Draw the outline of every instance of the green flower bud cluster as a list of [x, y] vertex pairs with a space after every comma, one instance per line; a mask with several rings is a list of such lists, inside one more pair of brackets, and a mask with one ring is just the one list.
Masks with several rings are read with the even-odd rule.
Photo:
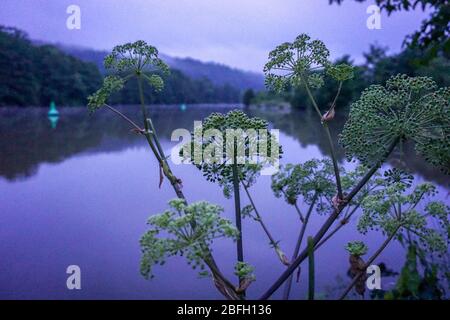
[[[448, 219], [450, 212], [450, 208], [441, 202], [437, 201], [431, 201], [427, 202], [427, 199], [435, 196], [437, 192], [435, 186], [426, 182], [413, 187], [409, 179], [402, 181], [393, 181], [389, 174], [382, 180], [384, 181], [380, 188], [364, 198], [361, 204], [363, 211], [358, 223], [358, 230], [365, 235], [370, 230], [380, 230], [385, 234], [390, 235], [399, 228], [397, 239], [405, 238], [401, 234], [409, 232], [417, 236], [422, 243], [432, 251], [446, 251], [449, 237], [448, 232], [450, 224]], [[431, 226], [428, 217], [434, 216], [434, 221], [438, 221], [444, 231], [440, 233], [436, 231], [434, 226]]]
[[408, 173], [403, 170], [396, 168], [391, 168], [393, 169], [389, 169], [384, 172], [384, 177], [386, 181], [386, 183], [390, 184], [391, 183], [401, 183], [405, 185], [407, 187], [411, 187], [412, 183], [414, 179], [414, 176]]
[[128, 43], [114, 47], [111, 53], [105, 58], [104, 62], [105, 68], [119, 73], [126, 72], [139, 72], [143, 70], [147, 67], [162, 71], [166, 74], [169, 70], [167, 66], [158, 56], [158, 50], [153, 46], [149, 45], [144, 41], [140, 40], [133, 43]]
[[320, 88], [324, 82], [324, 78], [323, 71], [325, 70], [328, 75], [338, 81], [344, 81], [353, 78], [353, 69], [351, 66], [344, 64], [333, 66], [329, 60], [330, 53], [323, 42], [319, 40], [312, 40], [307, 34], [301, 34], [291, 43], [287, 42], [277, 46], [274, 50], [269, 53], [269, 60], [264, 67], [264, 71], [266, 78], [266, 86], [272, 90], [280, 92], [291, 86], [298, 86], [305, 81], [311, 88]]
[[315, 194], [317, 198], [317, 207], [318, 211], [322, 212], [328, 209], [331, 203], [331, 199], [335, 194], [336, 190], [335, 183], [333, 166], [331, 161], [327, 159], [317, 160], [319, 159], [313, 159], [297, 165], [289, 164], [281, 167], [278, 173], [272, 176], [272, 182], [271, 187], [274, 193], [277, 198], [284, 197], [286, 202], [292, 205], [296, 204], [299, 197], [303, 197], [303, 201], [308, 204], [311, 204]]
[[88, 108], [91, 113], [102, 107], [107, 101], [111, 94], [122, 89], [124, 85], [124, 81], [122, 78], [115, 76], [107, 76], [104, 80], [102, 87], [93, 94], [88, 97]]
[[388, 80], [385, 87], [378, 85], [372, 85], [363, 92], [359, 100], [351, 105], [349, 119], [346, 123], [340, 137], [340, 141], [346, 152], [348, 159], [356, 158], [365, 164], [371, 165], [381, 160], [380, 155], [385, 154], [392, 142], [409, 139], [415, 142], [416, 151], [434, 165], [440, 166], [445, 172], [450, 172], [450, 145], [448, 141], [450, 137], [450, 88], [444, 88], [438, 89], [434, 81], [427, 77], [409, 77], [405, 75], [397, 75]]
[[254, 272], [254, 267], [251, 265], [245, 262], [237, 262], [234, 269], [234, 274], [240, 278], [250, 279], [255, 280], [256, 278], [253, 272]]
[[116, 46], [109, 55], [105, 57], [104, 64], [106, 69], [116, 73], [116, 75], [111, 75], [106, 77], [101, 88], [96, 92], [88, 97], [88, 109], [92, 112], [102, 107], [107, 101], [111, 94], [122, 89], [127, 81], [134, 76], [142, 77], [155, 91], [161, 91], [164, 87], [164, 82], [162, 78], [159, 74], [153, 72], [157, 72], [163, 75], [167, 75], [169, 71], [168, 67], [158, 56], [158, 52], [156, 48], [142, 41], [135, 41], [137, 42]]
[[322, 75], [318, 73], [312, 73], [308, 78], [308, 84], [311, 88], [316, 89], [317, 89], [321, 88], [324, 84], [324, 79]]
[[153, 277], [152, 269], [154, 265], [160, 265], [164, 264], [167, 258], [175, 255], [185, 256], [189, 264], [195, 269], [199, 267], [202, 272], [205, 268], [204, 261], [209, 252], [209, 247], [216, 238], [229, 238], [236, 241], [239, 236], [239, 232], [229, 220], [221, 218], [220, 214], [223, 212], [223, 208], [219, 206], [203, 201], [194, 203], [187, 205], [182, 199], [174, 199], [169, 202], [170, 208], [162, 213], [149, 218], [148, 223], [152, 228], [144, 234], [140, 241], [142, 253], [141, 264], [141, 274], [148, 279]]
[[354, 242], [349, 242], [345, 248], [351, 255], [358, 256], [362, 256], [366, 254], [368, 250], [368, 248], [366, 244], [364, 242], [360, 241], [352, 241]]
[[[208, 181], [217, 182], [223, 188], [225, 196], [230, 197], [232, 190], [232, 170], [233, 156], [236, 151], [238, 171], [238, 178], [249, 186], [255, 183], [260, 171], [265, 165], [269, 165], [279, 160], [282, 150], [275, 138], [269, 131], [267, 121], [256, 117], [249, 117], [243, 112], [239, 110], [234, 110], [225, 114], [217, 113], [213, 113], [202, 122], [201, 132], [192, 131], [192, 140], [190, 144], [182, 148], [183, 156], [189, 155], [191, 159], [195, 159], [196, 152], [206, 153], [205, 150], [215, 146], [220, 153], [215, 155], [220, 161], [215, 162], [211, 161], [202, 161], [201, 164], [196, 164]], [[242, 130], [242, 135], [232, 140], [227, 139], [227, 130]], [[214, 131], [220, 133], [220, 137], [216, 136], [208, 136], [204, 133]], [[275, 158], [271, 158], [272, 148], [278, 148], [278, 154]], [[243, 158], [239, 156], [239, 149], [243, 150]], [[202, 138], [200, 142], [196, 137], [200, 135]], [[261, 145], [266, 145], [265, 149], [261, 149]], [[247, 134], [254, 130], [254, 135]], [[257, 157], [257, 163], [252, 162]]]
[[338, 81], [344, 81], [352, 79], [354, 75], [354, 67], [344, 63], [340, 63], [342, 64], [333, 65], [329, 65], [326, 70], [327, 74], [333, 78]]
[[437, 225], [434, 229], [430, 229], [424, 230], [424, 234], [418, 239], [420, 240], [423, 238], [422, 244], [428, 247], [433, 248], [437, 248], [436, 251], [442, 252], [446, 252], [448, 245], [450, 242], [450, 207], [442, 202], [438, 201], [430, 201], [425, 207], [425, 211], [427, 215], [433, 217]]

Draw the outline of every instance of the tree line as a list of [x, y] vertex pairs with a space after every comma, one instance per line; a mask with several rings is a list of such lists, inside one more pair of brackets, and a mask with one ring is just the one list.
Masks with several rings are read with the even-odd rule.
[[[373, 84], [378, 84], [382, 85], [392, 76], [399, 74], [405, 74], [411, 76], [429, 76], [433, 78], [439, 86], [445, 87], [450, 85], [450, 61], [448, 57], [445, 53], [440, 53], [431, 59], [423, 60], [424, 53], [422, 49], [418, 48], [408, 47], [398, 54], [390, 55], [387, 54], [388, 48], [377, 45], [371, 45], [368, 52], [364, 53], [364, 62], [360, 65], [354, 66], [354, 77], [343, 84], [341, 91], [336, 104], [337, 108], [348, 108], [350, 104], [358, 99], [363, 89]], [[291, 86], [282, 94], [267, 91], [254, 94], [250, 91], [244, 93], [245, 103], [251, 104], [288, 102], [293, 108], [302, 109], [312, 108], [311, 103], [305, 90], [302, 86], [294, 87]], [[327, 75], [322, 87], [314, 90], [314, 94], [320, 106], [327, 107], [327, 102], [331, 100], [336, 94], [335, 84], [337, 83]], [[339, 64], [343, 63], [354, 65], [350, 56], [346, 55], [341, 58], [336, 60], [334, 64]]]
[[[103, 77], [95, 64], [82, 61], [70, 55], [64, 53], [53, 45], [35, 45], [24, 32], [15, 28], [0, 26], [0, 106], [48, 106], [52, 100], [58, 105], [65, 106], [82, 106], [86, 104], [88, 96], [94, 92], [102, 83]], [[171, 70], [170, 74], [164, 77], [165, 87], [161, 92], [155, 92], [151, 90], [145, 90], [146, 102], [157, 104], [195, 103], [212, 103], [217, 102], [228, 103], [239, 102], [241, 94], [240, 90], [230, 85], [214, 85], [208, 78], [193, 79], [177, 70]], [[130, 104], [137, 103], [134, 98], [138, 89], [135, 82], [130, 81], [119, 95], [112, 96], [112, 104]]]

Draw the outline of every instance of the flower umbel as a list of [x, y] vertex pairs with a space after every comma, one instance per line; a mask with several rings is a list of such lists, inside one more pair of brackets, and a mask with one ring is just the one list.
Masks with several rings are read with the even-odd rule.
[[169, 68], [158, 56], [158, 50], [152, 46], [143, 41], [135, 41], [137, 42], [116, 46], [112, 51], [112, 53], [107, 56], [104, 61], [105, 68], [116, 74], [105, 77], [102, 87], [96, 92], [88, 97], [88, 109], [92, 112], [104, 106], [108, 99], [113, 93], [121, 90], [129, 79], [136, 76], [141, 77], [156, 91], [161, 91], [164, 87], [164, 81], [160, 75], [167, 75], [169, 72]]
[[170, 209], [162, 213], [149, 218], [148, 223], [152, 228], [144, 234], [140, 241], [142, 253], [141, 264], [141, 273], [145, 278], [153, 277], [152, 269], [155, 264], [163, 265], [168, 257], [178, 255], [185, 256], [189, 263], [194, 269], [198, 267], [203, 271], [205, 267], [204, 260], [210, 252], [209, 247], [213, 240], [219, 238], [228, 238], [235, 240], [239, 237], [239, 233], [230, 221], [219, 217], [223, 210], [220, 206], [203, 201], [186, 205], [185, 201], [181, 199], [174, 199], [169, 202]]
[[[417, 236], [419, 242], [432, 251], [446, 252], [449, 239], [448, 234], [450, 223], [448, 218], [450, 214], [450, 208], [440, 201], [431, 200], [426, 199], [435, 196], [437, 192], [435, 187], [431, 184], [427, 183], [423, 183], [413, 187], [411, 182], [399, 181], [394, 182], [388, 174], [379, 188], [363, 199], [362, 204], [363, 213], [358, 223], [358, 230], [364, 234], [371, 230], [380, 230], [387, 235], [391, 235], [396, 230], [400, 228], [397, 234], [397, 239], [401, 240], [403, 236], [402, 234], [408, 232], [412, 235]], [[436, 228], [430, 224], [429, 217], [433, 217], [434, 221], [439, 223], [443, 232], [437, 232]]]
[[416, 150], [434, 165], [440, 166], [445, 172], [450, 172], [450, 144], [448, 143], [450, 136], [450, 87], [438, 89], [435, 83], [430, 77], [409, 77], [405, 75], [397, 75], [388, 80], [385, 87], [378, 85], [373, 85], [364, 91], [360, 99], [351, 105], [349, 119], [346, 123], [340, 138], [341, 143], [345, 149], [348, 158], [356, 158], [366, 164], [373, 164], [380, 160], [379, 155], [385, 153], [393, 141], [404, 140], [408, 139], [414, 141]]
[[322, 75], [316, 74], [312, 75], [311, 71], [322, 69], [329, 65], [329, 51], [321, 40], [312, 40], [307, 34], [301, 34], [291, 43], [287, 42], [280, 45], [269, 53], [269, 59], [264, 68], [264, 72], [266, 76], [266, 85], [270, 88], [276, 91], [281, 91], [290, 85], [298, 85], [303, 81], [307, 81], [313, 87], [319, 87], [323, 81]]

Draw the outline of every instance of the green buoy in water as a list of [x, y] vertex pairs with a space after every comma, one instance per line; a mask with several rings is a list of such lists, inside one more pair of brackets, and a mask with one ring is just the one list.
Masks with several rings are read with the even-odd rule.
[[59, 113], [54, 102], [55, 101], [52, 101], [48, 112], [48, 118], [50, 122], [52, 130], [53, 129], [55, 129], [58, 121], [59, 119]]
[[58, 116], [59, 114], [58, 110], [56, 108], [55, 102], [53, 101], [51, 101], [50, 106], [50, 108], [48, 112], [48, 116]]

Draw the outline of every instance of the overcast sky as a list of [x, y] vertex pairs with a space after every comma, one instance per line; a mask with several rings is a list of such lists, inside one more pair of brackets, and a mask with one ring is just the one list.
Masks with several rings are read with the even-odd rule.
[[[214, 61], [247, 70], [260, 71], [266, 61], [268, 52], [275, 46], [286, 41], [292, 41], [299, 33], [306, 33], [325, 42], [336, 58], [348, 53], [358, 61], [371, 43], [378, 43], [389, 47], [391, 52], [398, 52], [405, 35], [417, 29], [426, 16], [422, 11], [399, 13], [395, 13], [389, 17], [382, 15], [381, 20], [382, 30], [370, 30], [365, 26], [368, 15], [365, 10], [372, 1], [361, 4], [351, 0], [344, 0], [343, 6], [328, 5], [328, 0], [0, 0], [0, 24], [17, 27], [26, 31], [33, 39], [70, 44], [100, 49], [110, 49], [117, 44], [142, 39], [155, 46], [162, 52], [175, 56], [184, 57], [188, 56], [205, 61]], [[71, 3], [81, 7], [81, 30], [69, 30], [66, 26], [67, 15], [66, 10]]]

